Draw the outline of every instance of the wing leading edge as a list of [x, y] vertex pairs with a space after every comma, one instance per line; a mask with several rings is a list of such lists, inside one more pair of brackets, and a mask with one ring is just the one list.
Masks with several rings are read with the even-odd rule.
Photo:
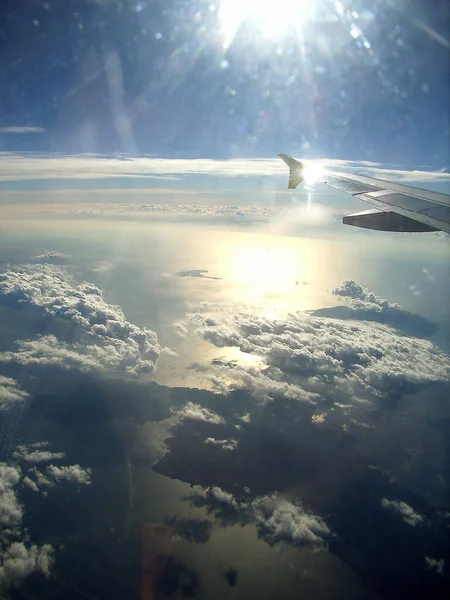
[[[343, 218], [344, 224], [371, 229], [387, 231], [414, 232], [425, 232], [441, 230], [450, 233], [450, 196], [448, 195], [403, 185], [379, 179], [348, 173], [326, 172], [322, 178], [321, 182], [368, 202], [374, 207], [370, 210], [348, 215]], [[303, 174], [304, 164], [284, 154], [279, 154], [280, 158], [287, 164], [290, 170], [289, 179], [289, 189], [295, 189], [304, 179]]]

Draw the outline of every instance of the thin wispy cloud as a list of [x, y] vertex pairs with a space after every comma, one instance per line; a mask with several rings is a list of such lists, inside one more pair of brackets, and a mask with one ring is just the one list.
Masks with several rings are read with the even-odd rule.
[[[125, 157], [112, 155], [108, 158], [94, 155], [55, 155], [51, 156], [3, 153], [0, 157], [0, 181], [11, 181], [37, 179], [79, 179], [84, 180], [123, 177], [177, 177], [191, 175], [199, 175], [215, 177], [269, 177], [287, 175], [286, 166], [277, 158], [232, 159], [228, 160], [196, 159], [177, 159], [146, 157]], [[327, 159], [313, 161], [326, 169], [348, 169], [361, 174], [404, 182], [450, 182], [450, 173], [421, 170], [408, 170], [393, 168], [377, 163]]]
[[0, 128], [0, 134], [22, 134], [39, 133], [43, 133], [47, 130], [42, 127], [38, 127], [16, 126], [5, 126]]

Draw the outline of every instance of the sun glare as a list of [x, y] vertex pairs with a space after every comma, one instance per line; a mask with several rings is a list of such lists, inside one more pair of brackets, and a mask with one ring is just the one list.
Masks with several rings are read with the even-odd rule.
[[219, 16], [224, 36], [224, 47], [228, 47], [232, 42], [241, 25], [245, 22], [250, 22], [262, 32], [266, 38], [276, 38], [283, 34], [291, 27], [297, 28], [304, 22], [308, 15], [308, 10], [314, 0], [221, 0]]
[[318, 182], [322, 181], [324, 174], [325, 176], [325, 171], [321, 165], [317, 163], [312, 162], [310, 163], [305, 163], [303, 169], [303, 174], [305, 183], [311, 185]]

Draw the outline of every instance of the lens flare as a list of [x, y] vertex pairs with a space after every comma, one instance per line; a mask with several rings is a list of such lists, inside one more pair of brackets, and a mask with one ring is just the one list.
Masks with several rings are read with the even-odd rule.
[[303, 171], [304, 181], [306, 184], [311, 185], [318, 182], [322, 181], [325, 174], [325, 171], [319, 163], [311, 162], [309, 163], [304, 163]]
[[301, 27], [308, 18], [314, 0], [222, 0], [220, 7], [219, 16], [224, 37], [224, 47], [230, 46], [241, 25], [245, 22], [250, 22], [261, 31], [264, 36], [270, 39], [278, 37], [286, 33], [288, 29]]

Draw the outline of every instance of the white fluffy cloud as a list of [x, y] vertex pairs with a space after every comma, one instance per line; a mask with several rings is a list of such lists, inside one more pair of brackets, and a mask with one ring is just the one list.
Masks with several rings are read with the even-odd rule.
[[14, 542], [5, 548], [0, 559], [0, 588], [6, 589], [19, 584], [30, 575], [35, 572], [41, 573], [49, 578], [51, 568], [53, 561], [53, 549], [51, 545], [47, 544], [40, 546], [33, 544], [28, 546], [23, 542]]
[[425, 519], [420, 514], [416, 513], [412, 507], [406, 503], [402, 501], [398, 502], [399, 501], [389, 500], [387, 498], [383, 498], [381, 502], [382, 506], [387, 509], [391, 510], [397, 513], [402, 516], [403, 520], [408, 524], [412, 526], [423, 523]]
[[91, 474], [92, 470], [89, 468], [83, 468], [78, 464], [60, 467], [53, 465], [47, 466], [47, 472], [52, 479], [59, 482], [75, 483], [79, 485], [87, 485], [91, 484]]
[[70, 255], [59, 252], [49, 249], [38, 249], [34, 257], [34, 260], [44, 262], [63, 262], [68, 260], [72, 257]]
[[414, 390], [423, 385], [448, 381], [450, 374], [450, 360], [429, 341], [400, 335], [392, 328], [372, 322], [349, 321], [315, 316], [307, 313], [298, 313], [282, 319], [271, 319], [241, 312], [231, 316], [224, 314], [214, 319], [197, 312], [190, 317], [201, 337], [219, 347], [236, 346], [243, 352], [259, 356], [266, 362], [263, 368], [216, 361], [210, 365], [204, 365], [197, 368], [210, 372], [215, 382], [227, 387], [245, 387], [261, 398], [272, 397], [277, 394], [313, 403], [324, 397], [331, 399], [340, 404], [368, 401]]
[[28, 394], [19, 388], [17, 382], [13, 379], [4, 376], [0, 376], [0, 411], [6, 410], [15, 405], [24, 401], [28, 396]]
[[24, 541], [20, 541], [20, 537], [27, 537], [22, 530], [23, 508], [18, 499], [16, 492], [21, 480], [22, 472], [17, 468], [0, 463], [0, 589], [6, 589], [13, 585], [17, 585], [33, 572], [39, 572], [48, 577], [53, 559], [53, 548], [47, 544], [40, 546]]
[[27, 463], [35, 464], [45, 462], [50, 462], [56, 460], [63, 459], [66, 455], [63, 453], [52, 452], [33, 445], [28, 446], [22, 445], [18, 446], [14, 453], [14, 459], [25, 461]]
[[326, 317], [340, 319], [362, 320], [373, 321], [388, 325], [409, 335], [424, 337], [429, 337], [438, 329], [435, 323], [419, 315], [410, 312], [402, 308], [399, 304], [377, 296], [363, 287], [353, 280], [344, 280], [341, 285], [332, 291], [334, 295], [347, 299], [346, 305], [341, 305], [331, 308], [323, 308], [311, 312], [312, 316]]
[[309, 544], [315, 546], [320, 546], [332, 534], [323, 519], [307, 510], [298, 502], [292, 503], [279, 494], [275, 493], [259, 497], [250, 502], [239, 501], [231, 494], [218, 487], [213, 487], [207, 491], [207, 496], [213, 505], [223, 506], [232, 511], [236, 511], [244, 521], [255, 522], [260, 534], [271, 544], [283, 541], [297, 545]]
[[325, 413], [316, 413], [318, 414], [314, 414], [311, 418], [311, 421], [315, 424], [320, 424], [325, 422], [327, 414]]
[[231, 493], [226, 492], [226, 491], [219, 487], [215, 486], [210, 489], [209, 493], [215, 502], [226, 505], [232, 508], [238, 508], [239, 504]]
[[308, 512], [299, 504], [294, 504], [277, 494], [274, 494], [255, 499], [251, 505], [257, 525], [270, 541], [274, 543], [280, 541], [289, 541], [295, 544], [302, 544], [321, 545], [330, 532], [324, 521], [318, 516]]
[[331, 292], [335, 295], [370, 302], [368, 303], [374, 304], [382, 308], [388, 308], [392, 307], [396, 308], [400, 308], [400, 305], [396, 303], [391, 303], [387, 300], [379, 297], [365, 289], [354, 280], [344, 280], [339, 287], [336, 288]]
[[[30, 468], [30, 464], [64, 458], [64, 453], [55, 453], [45, 450], [47, 443], [42, 442], [26, 446], [20, 446], [15, 453], [14, 458], [22, 462], [23, 469], [0, 462], [0, 590], [6, 589], [19, 584], [32, 573], [37, 572], [49, 577], [53, 560], [54, 549], [49, 544], [37, 545], [32, 542], [28, 532], [23, 528], [24, 507], [19, 500], [17, 493], [18, 489], [23, 486], [37, 493], [43, 490], [54, 488], [57, 484], [66, 483], [79, 485], [89, 485], [91, 481], [91, 469], [82, 467], [77, 464], [58, 467], [54, 465], [47, 466], [46, 476], [34, 466]], [[23, 470], [27, 473], [24, 477]]]
[[238, 445], [238, 441], [235, 439], [225, 439], [219, 440], [211, 437], [207, 437], [209, 438], [206, 438], [204, 443], [207, 444], [218, 446], [220, 446], [223, 450], [227, 450], [232, 451], [237, 449]]
[[15, 494], [15, 489], [19, 482], [21, 477], [21, 473], [19, 469], [0, 463], [0, 536], [4, 536], [16, 532], [20, 526], [23, 514], [23, 510]]
[[223, 418], [216, 413], [198, 404], [189, 401], [177, 414], [182, 417], [189, 419], [208, 422], [216, 424], [220, 424], [224, 422]]
[[155, 333], [148, 329], [139, 327], [127, 321], [120, 307], [109, 304], [104, 299], [100, 289], [91, 283], [73, 284], [65, 272], [56, 269], [49, 264], [39, 265], [29, 265], [9, 270], [0, 275], [0, 300], [11, 306], [22, 306], [27, 305], [41, 307], [44, 312], [53, 318], [53, 333], [17, 342], [17, 350], [0, 353], [0, 361], [5, 363], [57, 365], [66, 368], [77, 368], [85, 370], [104, 369], [134, 375], [152, 372], [163, 350], [159, 344]]
[[47, 494], [45, 490], [53, 488], [56, 483], [46, 476], [40, 471], [35, 467], [28, 470], [28, 475], [23, 479], [23, 484], [31, 489], [36, 492], [44, 491], [44, 495]]
[[40, 491], [38, 486], [37, 483], [32, 480], [29, 476], [24, 476], [22, 484], [29, 488], [33, 491], [35, 492], [39, 492]]

